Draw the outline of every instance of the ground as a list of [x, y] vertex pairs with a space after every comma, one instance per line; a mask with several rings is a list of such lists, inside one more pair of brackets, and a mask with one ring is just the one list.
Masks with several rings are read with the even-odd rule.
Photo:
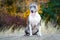
[[11, 29], [7, 30], [9, 31], [4, 32], [0, 32], [0, 40], [60, 40], [60, 33], [55, 27], [54, 29], [50, 23], [49, 22], [50, 26], [47, 30], [45, 27], [44, 23], [42, 21], [42, 36], [40, 36], [40, 37], [36, 35], [32, 36], [24, 36], [24, 28], [22, 29], [20, 29], [20, 31], [15, 30], [14, 33], [11, 33]]
[[35, 35], [36, 36], [30, 36], [32, 37], [28, 36], [10, 36], [0, 37], [0, 40], [60, 40], [60, 34], [51, 34], [49, 35], [45, 35], [40, 37]]

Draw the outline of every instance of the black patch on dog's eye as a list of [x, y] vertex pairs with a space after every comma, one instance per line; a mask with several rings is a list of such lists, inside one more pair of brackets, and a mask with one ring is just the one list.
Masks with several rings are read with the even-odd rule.
[[36, 6], [32, 6], [35, 8], [36, 8]]
[[30, 10], [32, 7], [36, 9], [36, 6], [30, 6]]

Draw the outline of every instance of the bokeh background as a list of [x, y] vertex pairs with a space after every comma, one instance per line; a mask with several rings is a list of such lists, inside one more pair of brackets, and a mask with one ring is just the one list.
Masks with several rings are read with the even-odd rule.
[[[27, 24], [27, 19], [30, 13], [30, 11], [29, 11], [29, 4], [35, 2], [38, 4], [38, 11], [41, 16], [42, 20], [45, 22], [45, 27], [48, 28], [50, 25], [47, 24], [50, 22], [53, 26], [50, 26], [55, 28], [57, 27], [58, 30], [60, 28], [60, 0], [0, 0], [0, 33], [1, 31], [4, 32], [8, 30], [11, 29], [12, 32], [14, 32], [14, 30], [16, 30], [17, 29], [19, 31], [21, 27], [26, 27], [26, 24]], [[43, 24], [42, 24], [43, 25]], [[48, 26], [47, 25], [48, 25]], [[52, 30], [53, 30], [53, 29]]]

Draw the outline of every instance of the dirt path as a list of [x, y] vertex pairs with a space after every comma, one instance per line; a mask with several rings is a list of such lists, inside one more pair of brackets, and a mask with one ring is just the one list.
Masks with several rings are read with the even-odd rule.
[[19, 35], [11, 36], [0, 36], [0, 40], [60, 40], [60, 34], [51, 34], [47, 35], [44, 35], [40, 37], [36, 35], [32, 36], [22, 36], [24, 35], [18, 36]]

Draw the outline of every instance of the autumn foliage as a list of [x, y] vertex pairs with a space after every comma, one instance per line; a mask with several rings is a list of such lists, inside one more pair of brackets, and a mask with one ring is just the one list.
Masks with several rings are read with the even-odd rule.
[[[38, 12], [39, 12], [39, 14], [41, 14], [41, 16], [43, 20], [46, 20], [46, 24], [48, 23], [48, 21], [50, 21], [54, 14], [50, 12], [55, 12], [57, 14], [55, 16], [56, 19], [55, 19], [56, 24], [59, 24], [60, 25], [60, 12], [58, 13], [57, 11], [60, 10], [59, 8], [60, 8], [59, 6], [57, 7], [58, 8], [53, 10], [53, 7], [56, 7], [54, 6], [55, 3], [54, 4], [52, 4], [52, 6], [51, 6], [51, 3], [49, 4], [49, 1], [51, 1], [53, 3], [52, 0], [2, 0], [0, 1], [0, 26], [1, 27], [0, 30], [4, 28], [10, 28], [11, 27], [11, 25], [15, 25], [15, 27], [13, 27], [13, 30], [14, 28], [18, 28], [19, 26], [23, 26], [26, 27], [27, 24], [27, 19], [29, 15], [30, 14], [29, 5], [32, 2], [33, 3], [33, 2], [37, 2], [38, 3]], [[50, 11], [50, 9], [54, 11]], [[47, 11], [45, 9], [47, 9]], [[7, 26], [10, 26], [10, 27]], [[57, 3], [59, 3], [57, 2]], [[45, 6], [43, 7], [43, 6]], [[51, 8], [52, 7], [52, 8]], [[50, 9], [49, 9], [50, 8]], [[56, 10], [57, 10], [57, 11]], [[56, 11], [56, 12], [55, 12]], [[53, 18], [54, 19], [54, 18]]]

